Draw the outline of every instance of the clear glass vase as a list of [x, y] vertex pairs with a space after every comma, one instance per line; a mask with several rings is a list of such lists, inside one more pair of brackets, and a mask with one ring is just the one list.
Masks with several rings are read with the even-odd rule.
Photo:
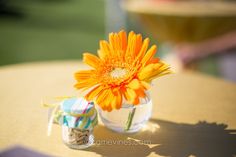
[[132, 133], [137, 132], [141, 129], [142, 129], [151, 116], [152, 110], [152, 101], [149, 93], [146, 93], [147, 97], [140, 99], [140, 104], [133, 106], [135, 105], [127, 104], [125, 101], [122, 106], [119, 110], [113, 110], [110, 112], [104, 111], [99, 107], [98, 106], [98, 111], [101, 119], [105, 126], [110, 129], [117, 132], [124, 133]]

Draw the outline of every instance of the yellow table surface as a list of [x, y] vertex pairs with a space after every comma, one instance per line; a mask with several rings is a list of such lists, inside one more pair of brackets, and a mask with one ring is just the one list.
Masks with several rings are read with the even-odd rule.
[[[47, 110], [39, 105], [42, 98], [66, 95], [75, 95], [79, 93], [72, 87], [75, 82], [72, 74], [79, 69], [88, 68], [79, 61], [67, 61], [61, 62], [57, 62], [52, 62], [32, 63], [6, 66], [0, 68], [0, 122], [0, 148], [3, 149], [18, 144], [52, 155], [65, 157], [74, 156], [82, 157], [86, 156], [165, 156], [182, 157], [186, 156], [209, 157], [228, 157], [236, 154], [236, 85], [233, 83], [189, 71], [182, 73], [165, 76], [154, 81], [154, 86], [152, 90], [153, 108], [153, 114], [152, 118], [144, 130], [136, 134], [117, 134], [107, 129], [100, 123], [95, 129], [95, 136], [96, 140], [129, 141], [141, 141], [135, 145], [120, 145], [118, 144], [96, 145], [85, 150], [73, 150], [64, 145], [61, 140], [61, 130], [60, 126], [53, 125], [52, 135], [49, 138], [46, 134], [47, 126]], [[152, 143], [142, 145], [142, 140], [148, 140]]]

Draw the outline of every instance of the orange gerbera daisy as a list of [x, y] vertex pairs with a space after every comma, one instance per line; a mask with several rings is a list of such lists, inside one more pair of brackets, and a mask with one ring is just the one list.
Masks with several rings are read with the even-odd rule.
[[98, 51], [98, 56], [88, 53], [84, 53], [83, 57], [83, 61], [94, 69], [89, 70], [85, 70], [79, 71], [75, 73], [75, 77], [77, 81], [74, 88], [80, 89], [84, 89], [86, 90], [92, 87], [95, 87], [86, 94], [85, 98], [90, 101], [93, 100], [104, 110], [110, 111], [113, 109], [120, 109], [124, 98], [128, 103], [135, 105], [139, 104], [140, 98], [145, 98], [145, 91], [150, 88], [149, 82], [157, 77], [167, 74], [171, 73], [169, 66], [164, 63], [157, 58], [154, 57], [156, 52], [157, 46], [155, 45], [151, 46], [148, 50], [149, 41], [149, 37], [143, 40], [141, 34], [135, 34], [132, 30], [129, 34], [127, 39], [126, 31], [121, 31], [118, 33], [109, 33], [109, 42], [102, 40], [100, 42], [100, 48]]

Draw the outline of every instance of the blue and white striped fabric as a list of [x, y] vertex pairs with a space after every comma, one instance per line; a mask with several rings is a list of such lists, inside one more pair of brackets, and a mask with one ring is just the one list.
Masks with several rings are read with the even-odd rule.
[[[95, 109], [94, 104], [93, 102], [89, 102], [87, 101], [83, 98], [79, 98], [73, 97], [75, 98], [70, 98], [63, 101], [61, 103], [60, 108], [61, 106], [61, 111], [66, 114], [63, 114], [59, 121], [61, 125], [65, 125], [71, 128], [89, 129], [94, 127], [97, 123], [97, 113]], [[81, 116], [80, 117], [76, 117], [69, 114], [81, 114]], [[83, 114], [90, 114], [90, 112], [92, 112], [94, 113], [90, 115], [92, 116], [83, 116]]]

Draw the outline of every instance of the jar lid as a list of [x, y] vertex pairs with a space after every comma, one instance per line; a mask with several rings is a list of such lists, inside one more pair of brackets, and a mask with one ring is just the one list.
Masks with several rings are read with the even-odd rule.
[[88, 129], [93, 128], [96, 124], [97, 126], [97, 113], [93, 102], [90, 102], [81, 97], [77, 98], [78, 97], [72, 97], [74, 98], [65, 99], [65, 100], [61, 102], [60, 107], [61, 107], [61, 111], [64, 113], [62, 117], [60, 118], [59, 123], [63, 125], [67, 126], [71, 128]]
[[72, 97], [74, 98], [65, 99], [65, 100], [61, 102], [61, 110], [64, 112], [74, 114], [83, 114], [88, 113], [91, 109], [92, 108], [94, 107], [94, 103], [93, 102], [89, 102], [83, 98], [82, 97], [76, 98], [78, 97]]

